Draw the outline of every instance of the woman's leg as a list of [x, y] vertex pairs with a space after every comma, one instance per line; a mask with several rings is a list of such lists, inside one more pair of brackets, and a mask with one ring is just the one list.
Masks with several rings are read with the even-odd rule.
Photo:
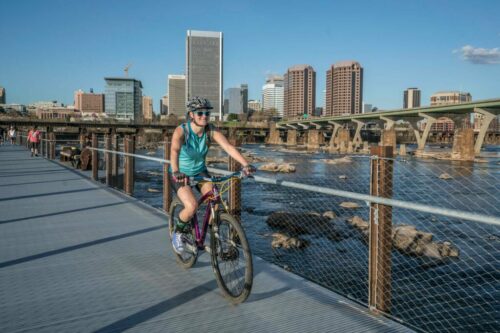
[[185, 223], [189, 222], [196, 212], [198, 208], [198, 204], [193, 192], [190, 186], [183, 186], [178, 189], [177, 194], [178, 198], [180, 199], [183, 204], [184, 208], [179, 214], [180, 221]]

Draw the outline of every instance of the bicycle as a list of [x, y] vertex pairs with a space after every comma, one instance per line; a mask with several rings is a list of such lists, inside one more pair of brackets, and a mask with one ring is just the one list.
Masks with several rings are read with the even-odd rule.
[[[252, 288], [253, 278], [253, 266], [250, 248], [245, 233], [239, 222], [228, 212], [228, 208], [221, 195], [228, 190], [232, 179], [244, 177], [240, 171], [223, 177], [190, 177], [188, 184], [192, 187], [201, 182], [213, 182], [212, 190], [199, 198], [198, 203], [199, 208], [206, 202], [205, 212], [201, 228], [198, 222], [197, 214], [192, 218], [190, 231], [184, 235], [185, 247], [185, 252], [181, 256], [174, 251], [177, 261], [183, 268], [189, 268], [194, 265], [200, 253], [204, 250], [210, 253], [212, 266], [214, 271], [217, 283], [223, 294], [227, 298], [234, 304], [243, 303], [248, 297]], [[175, 196], [169, 209], [169, 233], [171, 241], [179, 213], [183, 208], [182, 202]], [[205, 247], [205, 242], [208, 226], [210, 226], [210, 247]], [[218, 184], [222, 185], [219, 191]], [[243, 261], [243, 266], [239, 264]]]

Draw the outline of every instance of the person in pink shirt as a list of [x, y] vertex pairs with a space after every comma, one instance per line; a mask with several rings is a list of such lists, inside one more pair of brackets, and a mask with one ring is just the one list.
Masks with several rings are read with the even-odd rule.
[[33, 129], [30, 130], [28, 134], [28, 139], [30, 144], [31, 150], [31, 157], [36, 156], [38, 156], [38, 150], [40, 142], [40, 135], [41, 137], [40, 131], [36, 128], [38, 127], [34, 126]]

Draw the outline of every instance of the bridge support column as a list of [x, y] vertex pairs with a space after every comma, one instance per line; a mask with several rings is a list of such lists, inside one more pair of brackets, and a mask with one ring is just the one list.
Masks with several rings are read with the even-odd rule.
[[355, 149], [359, 149], [362, 146], [363, 142], [361, 136], [361, 130], [362, 128], [365, 124], [366, 123], [355, 119], [353, 119], [353, 122], [356, 123], [356, 131], [353, 140], [353, 144]]
[[[229, 191], [229, 206], [230, 214], [238, 218], [239, 219], [241, 215], [241, 180], [237, 178], [233, 178], [231, 181]], [[235, 172], [241, 170], [241, 166], [236, 160], [229, 156], [228, 165], [228, 171]], [[237, 141], [230, 142], [236, 146], [240, 146]]]
[[388, 146], [392, 147], [392, 153], [393, 155], [395, 151], [396, 152], [397, 147], [396, 140], [396, 132], [394, 128], [395, 127], [393, 127], [389, 129], [385, 129], [381, 130], [381, 139], [379, 145], [382, 146]]
[[473, 129], [469, 128], [467, 129], [457, 128], [455, 131], [451, 157], [454, 160], [469, 161], [473, 161], [475, 156], [474, 145], [474, 134]]
[[319, 139], [320, 134], [319, 130], [315, 129], [309, 129], [307, 133], [307, 149], [311, 149], [311, 150], [315, 149], [319, 149], [320, 137]]
[[[98, 170], [99, 164], [98, 151], [94, 150], [92, 150], [92, 179], [95, 181], [99, 180], [98, 179]], [[97, 133], [92, 133], [92, 148], [98, 148], [98, 142]]]
[[477, 108], [475, 108], [474, 112], [482, 115], [480, 122], [481, 122], [479, 132], [477, 136], [476, 143], [475, 141], [474, 151], [476, 155], [479, 155], [481, 148], [482, 147], [487, 130], [492, 120], [493, 121], [494, 120], [496, 116], [492, 113], [485, 109]]
[[[134, 189], [134, 182], [135, 164], [134, 162], [135, 158], [130, 156], [125, 156], [125, 165], [124, 170], [125, 168], [124, 181], [124, 191], [129, 195], [133, 195]], [[135, 154], [135, 135], [126, 135], [124, 142], [125, 153], [131, 154]]]
[[420, 113], [419, 115], [425, 119], [426, 121], [423, 133], [421, 136], [419, 129], [418, 130], [417, 120], [411, 120], [410, 123], [412, 125], [417, 143], [418, 147], [416, 152], [420, 154], [424, 152], [426, 142], [429, 136], [430, 130], [433, 124], [435, 124], [437, 120], [437, 118], [430, 116], [426, 114]]
[[287, 131], [287, 138], [286, 145], [289, 146], [293, 146], [297, 145], [297, 130], [295, 129], [290, 129], [288, 130]]
[[343, 128], [339, 130], [338, 135], [338, 143], [340, 148], [340, 152], [343, 153], [344, 153], [348, 152], [349, 148], [348, 148], [351, 143], [350, 137], [350, 133], [349, 129]]
[[[369, 307], [373, 312], [379, 312], [390, 313], [391, 307], [391, 295], [392, 291], [391, 287], [392, 271], [391, 261], [392, 239], [392, 206], [370, 203], [369, 249], [369, 293], [368, 297]], [[392, 147], [384, 146], [377, 147], [371, 147], [371, 155], [375, 155], [381, 158], [371, 160], [370, 170], [371, 172], [371, 178], [370, 195], [387, 198], [392, 198], [393, 168], [393, 151]]]
[[282, 142], [278, 128], [271, 126], [268, 140], [267, 141], [268, 144], [282, 144]]
[[[170, 181], [169, 164], [164, 164], [163, 167], [163, 207], [164, 211], [168, 213], [170, 209], [170, 207], [172, 200], [172, 194], [171, 185]], [[164, 132], [163, 136], [164, 142], [164, 159], [170, 160], [170, 151], [171, 145], [169, 136], [167, 132]]]
[[333, 129], [330, 140], [329, 145], [329, 151], [332, 152], [338, 150], [337, 142], [336, 140], [338, 131], [342, 126], [343, 125], [337, 122], [328, 122], [333, 125]]
[[54, 132], [51, 132], [50, 135], [50, 146], [49, 155], [49, 159], [54, 160], [55, 158], [55, 154], [56, 136]]
[[[111, 186], [112, 182], [112, 165], [111, 167], [112, 161], [112, 155], [109, 151], [105, 153], [106, 174], [106, 184], [107, 186]], [[111, 139], [112, 139], [110, 134], [106, 134], [105, 137], [105, 149], [108, 150], [112, 150], [111, 147], [112, 144]]]
[[[119, 186], [118, 176], [119, 162], [119, 155], [115, 154], [113, 154], [111, 160], [111, 168], [112, 180], [112, 184], [115, 188]], [[115, 130], [112, 130], [111, 137], [112, 142], [111, 143], [112, 150], [119, 152], [119, 145], [118, 134], [117, 136]]]

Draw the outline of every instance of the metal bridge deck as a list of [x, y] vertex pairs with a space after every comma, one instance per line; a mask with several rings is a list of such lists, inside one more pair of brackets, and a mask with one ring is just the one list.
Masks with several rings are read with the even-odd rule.
[[252, 294], [246, 303], [233, 307], [220, 295], [206, 254], [202, 256], [196, 266], [188, 271], [176, 266], [168, 240], [165, 215], [141, 202], [88, 180], [78, 172], [42, 158], [30, 158], [26, 149], [18, 146], [2, 145], [0, 152], [0, 332], [182, 332], [198, 330], [204, 332], [405, 332], [409, 329], [385, 318], [373, 316], [364, 308], [336, 294], [255, 257], [255, 279]]

